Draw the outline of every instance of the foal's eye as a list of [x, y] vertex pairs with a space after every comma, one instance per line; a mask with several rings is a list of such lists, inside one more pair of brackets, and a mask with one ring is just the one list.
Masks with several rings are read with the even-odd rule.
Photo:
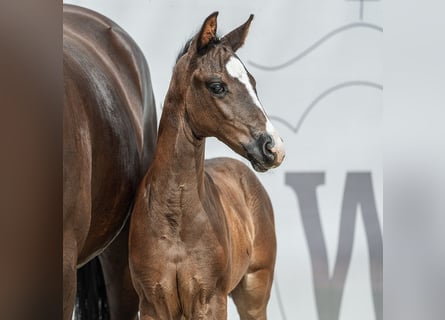
[[226, 93], [226, 89], [223, 83], [219, 82], [212, 82], [208, 84], [208, 86], [209, 90], [215, 95], [222, 96]]

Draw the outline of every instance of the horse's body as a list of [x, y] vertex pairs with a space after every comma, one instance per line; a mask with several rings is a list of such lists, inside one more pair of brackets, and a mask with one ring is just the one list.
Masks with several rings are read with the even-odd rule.
[[205, 137], [214, 135], [251, 161], [256, 170], [263, 171], [279, 165], [285, 156], [282, 142], [268, 120], [256, 97], [252, 79], [234, 53], [243, 43], [252, 19], [220, 40], [216, 39], [216, 14], [212, 14], [205, 22], [201, 30], [177, 62], [163, 108], [154, 160], [137, 193], [130, 226], [130, 267], [135, 288], [139, 295], [141, 319], [227, 319], [227, 296], [231, 293], [242, 319], [266, 319], [266, 310], [272, 284], [276, 251], [273, 212], [268, 195], [254, 174], [242, 162], [225, 158], [204, 161]]
[[[111, 301], [120, 301], [121, 306], [110, 303], [111, 319], [129, 319], [137, 314], [137, 298], [132, 288], [128, 270], [127, 253], [128, 228], [119, 236], [129, 215], [136, 190], [153, 157], [156, 135], [156, 112], [148, 67], [142, 53], [133, 40], [117, 25], [103, 16], [87, 9], [65, 5], [63, 18], [64, 116], [63, 142], [64, 186], [63, 236], [64, 320], [70, 319], [74, 304], [76, 288], [76, 270], [100, 254], [115, 240], [112, 246], [102, 255], [105, 279], [109, 289], [107, 293]], [[124, 292], [112, 292], [120, 289]]]

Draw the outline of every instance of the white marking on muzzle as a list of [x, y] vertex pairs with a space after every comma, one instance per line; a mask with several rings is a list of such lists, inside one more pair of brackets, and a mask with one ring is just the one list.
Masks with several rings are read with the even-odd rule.
[[231, 56], [226, 65], [226, 69], [231, 76], [239, 80], [243, 84], [245, 85], [247, 91], [251, 97], [255, 105], [261, 110], [264, 115], [266, 119], [266, 131], [269, 135], [273, 137], [274, 145], [271, 151], [276, 154], [278, 158], [277, 163], [281, 163], [285, 155], [284, 144], [281, 138], [266, 114], [265, 110], [261, 104], [250, 81], [247, 71], [244, 66], [240, 60], [233, 56]]

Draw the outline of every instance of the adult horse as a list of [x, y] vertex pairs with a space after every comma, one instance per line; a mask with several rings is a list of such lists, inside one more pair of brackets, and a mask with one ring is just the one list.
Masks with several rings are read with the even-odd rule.
[[[111, 20], [93, 11], [70, 5], [64, 5], [63, 14], [64, 117], [63, 140], [64, 144], [63, 159], [63, 292], [63, 320], [71, 319], [76, 295], [76, 270], [85, 265], [83, 272], [79, 271], [79, 282], [86, 281], [80, 293], [90, 297], [89, 301], [79, 300], [79, 315], [91, 319], [105, 319], [106, 315], [97, 315], [94, 304], [101, 303], [100, 310], [105, 302], [94, 294], [104, 289], [91, 288], [102, 274], [87, 274], [103, 269], [111, 319], [134, 319], [137, 314], [137, 296], [132, 286], [128, 266], [128, 226], [127, 221], [137, 187], [152, 159], [156, 140], [156, 112], [148, 66], [141, 51], [129, 35]], [[101, 263], [93, 259], [99, 255]], [[88, 290], [93, 290], [93, 296], [89, 295]]]
[[272, 284], [276, 251], [273, 211], [268, 195], [254, 174], [247, 166], [233, 159], [223, 158], [204, 161], [205, 138], [213, 135], [250, 161], [254, 169], [261, 172], [279, 166], [284, 157], [284, 145], [268, 118], [256, 95], [255, 82], [235, 53], [244, 43], [253, 15], [247, 22], [220, 39], [216, 38], [217, 12], [206, 19], [200, 31], [189, 43], [176, 63], [163, 109], [154, 159], [138, 191], [131, 219], [130, 236], [130, 268], [135, 288], [139, 296], [140, 317], [144, 320], [166, 319], [227, 319], [227, 296], [231, 294], [242, 319], [266, 319], [266, 310]]

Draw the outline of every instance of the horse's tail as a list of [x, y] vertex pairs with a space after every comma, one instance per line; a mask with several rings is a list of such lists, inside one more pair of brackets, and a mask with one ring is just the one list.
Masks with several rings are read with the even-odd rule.
[[106, 288], [101, 265], [98, 257], [96, 257], [77, 271], [77, 291], [75, 311], [75, 320], [109, 320], [110, 318], [109, 309], [106, 292]]

